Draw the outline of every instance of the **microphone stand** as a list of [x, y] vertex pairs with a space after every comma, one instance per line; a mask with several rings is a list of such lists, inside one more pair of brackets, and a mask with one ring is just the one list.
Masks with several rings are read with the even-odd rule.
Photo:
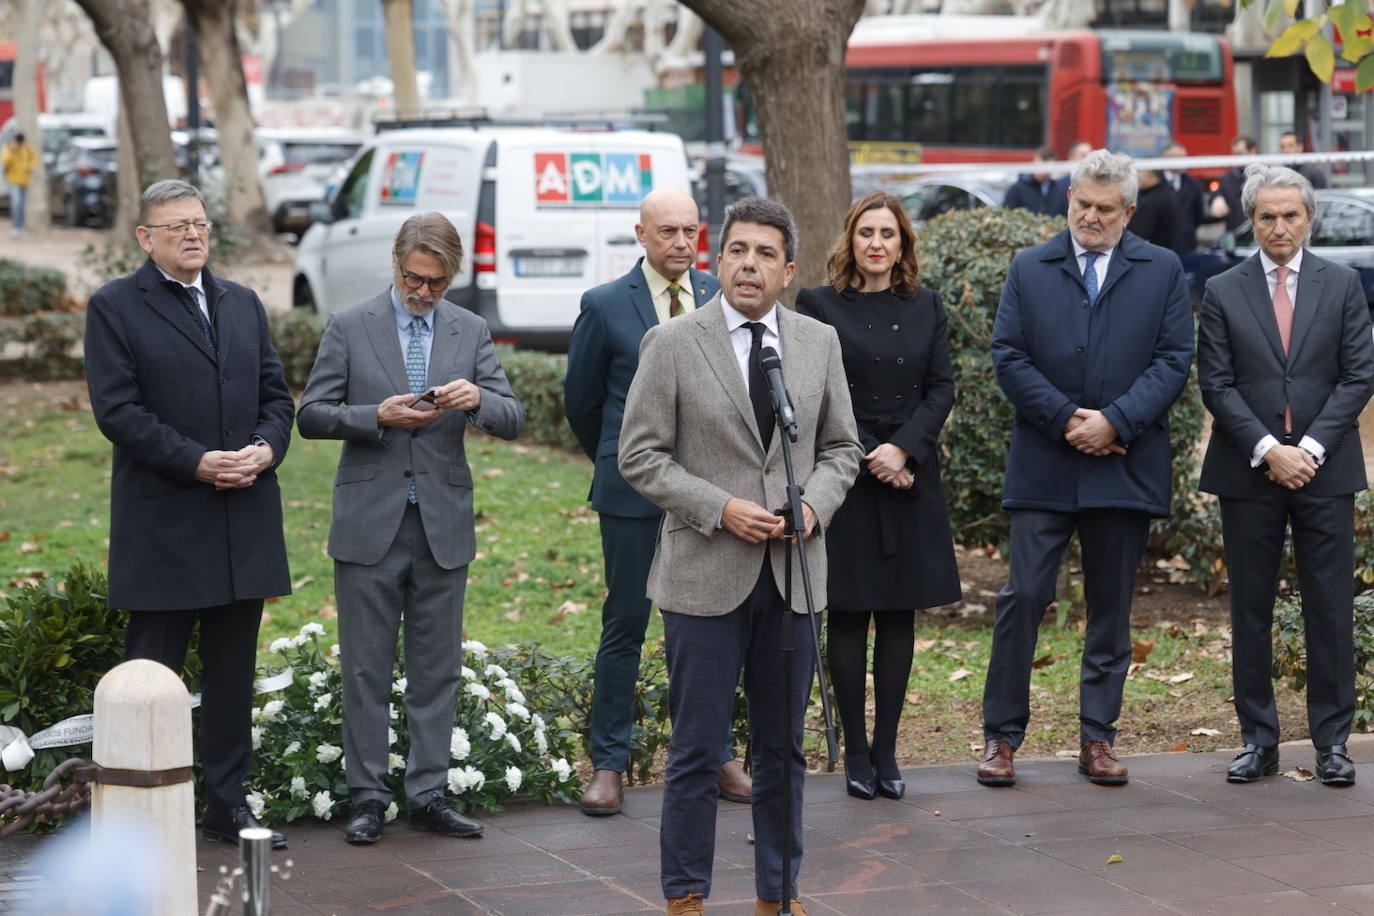
[[786, 606], [781, 639], [784, 731], [785, 746], [783, 776], [784, 816], [782, 862], [782, 890], [779, 916], [791, 916], [791, 901], [793, 896], [791, 866], [793, 833], [792, 756], [792, 657], [795, 649], [791, 635], [792, 564], [791, 559], [794, 536], [800, 565], [803, 591], [812, 638], [814, 667], [820, 688], [829, 766], [832, 771], [838, 758], [837, 735], [830, 704], [828, 683], [820, 657], [820, 628], [807, 558], [804, 515], [801, 498], [804, 493], [795, 476], [791, 445], [797, 438], [796, 424], [784, 425], [782, 397], [788, 397], [785, 391], [771, 390], [777, 431], [780, 435], [787, 482], [787, 505], [777, 512], [785, 521], [785, 580], [784, 597]]

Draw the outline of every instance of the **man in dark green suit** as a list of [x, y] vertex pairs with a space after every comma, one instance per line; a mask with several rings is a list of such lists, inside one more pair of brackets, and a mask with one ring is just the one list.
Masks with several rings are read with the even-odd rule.
[[[650, 610], [645, 588], [662, 511], [630, 487], [617, 469], [617, 454], [626, 397], [638, 365], [640, 341], [648, 329], [707, 302], [720, 288], [714, 276], [691, 268], [697, 254], [699, 215], [695, 201], [685, 191], [665, 188], [650, 192], [642, 201], [636, 235], [646, 253], [626, 275], [585, 292], [570, 344], [565, 390], [565, 406], [569, 424], [595, 468], [589, 499], [599, 515], [608, 594], [603, 607], [603, 628], [596, 659], [591, 725], [594, 774], [580, 799], [583, 812], [594, 816], [619, 812], [623, 774], [628, 764], [638, 666]], [[749, 802], [749, 780], [727, 749], [721, 780], [721, 793], [732, 800]]]

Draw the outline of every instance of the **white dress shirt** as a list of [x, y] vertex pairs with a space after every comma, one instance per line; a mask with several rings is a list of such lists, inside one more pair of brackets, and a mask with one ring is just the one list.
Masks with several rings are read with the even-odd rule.
[[[1097, 289], [1101, 291], [1104, 285], [1110, 260], [1115, 250], [1115, 246], [1099, 253], [1101, 257], [1097, 258], [1094, 267], [1097, 277]], [[1087, 249], [1083, 248], [1070, 233], [1071, 242], [1075, 256], [1078, 272], [1083, 275], [1085, 267]]]
[[[739, 312], [730, 305], [722, 292], [721, 302], [726, 322], [727, 329], [747, 391], [749, 386], [749, 357], [752, 346], [752, 332], [743, 325], [752, 320]], [[761, 342], [761, 347], [773, 347], [781, 357], [781, 341], [778, 328], [777, 304], [758, 321], [766, 327]]]

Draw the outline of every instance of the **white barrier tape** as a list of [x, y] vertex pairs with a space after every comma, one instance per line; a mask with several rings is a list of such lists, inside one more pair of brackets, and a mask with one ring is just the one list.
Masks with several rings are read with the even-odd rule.
[[[34, 758], [36, 750], [57, 747], [73, 746], [91, 742], [94, 734], [94, 715], [82, 714], [64, 720], [29, 737], [20, 728], [0, 724], [0, 763], [6, 771], [13, 772], [23, 769]], [[255, 681], [255, 694], [275, 692], [289, 686], [293, 679], [293, 670], [289, 667], [275, 675]], [[199, 693], [190, 697], [192, 709], [198, 707], [202, 701]]]

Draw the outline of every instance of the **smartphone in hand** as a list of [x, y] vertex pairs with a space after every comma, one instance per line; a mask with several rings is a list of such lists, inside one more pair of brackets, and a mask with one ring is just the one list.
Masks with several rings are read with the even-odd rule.
[[435, 402], [437, 395], [437, 388], [432, 387], [427, 390], [416, 397], [413, 401], [406, 405], [409, 409], [424, 411], [434, 410], [438, 409]]

